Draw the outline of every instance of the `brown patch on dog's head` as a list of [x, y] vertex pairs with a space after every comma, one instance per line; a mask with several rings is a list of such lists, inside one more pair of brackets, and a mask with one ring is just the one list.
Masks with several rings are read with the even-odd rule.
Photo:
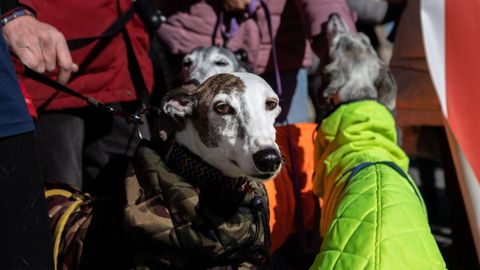
[[167, 93], [162, 102], [162, 109], [165, 114], [175, 121], [175, 131], [183, 129], [186, 119], [191, 119], [204, 144], [211, 147], [216, 146], [216, 139], [212, 128], [216, 128], [209, 124], [208, 112], [211, 100], [220, 93], [224, 93], [230, 95], [234, 91], [245, 91], [245, 86], [241, 79], [231, 74], [220, 74], [212, 76], [198, 87], [192, 84], [180, 87]]
[[220, 75], [211, 77], [205, 81], [206, 82], [199, 87], [199, 97], [195, 112], [192, 116], [192, 120], [196, 129], [199, 133], [200, 137], [205, 145], [213, 147], [213, 146], [217, 146], [217, 139], [215, 135], [214, 128], [216, 128], [209, 123], [208, 113], [211, 100], [220, 93], [224, 93], [228, 95], [235, 91], [245, 91], [245, 85], [238, 77], [228, 74], [220, 74]]

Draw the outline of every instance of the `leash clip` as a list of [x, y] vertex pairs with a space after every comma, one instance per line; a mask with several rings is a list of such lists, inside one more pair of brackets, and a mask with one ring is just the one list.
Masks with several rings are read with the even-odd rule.
[[142, 120], [143, 115], [137, 113], [135, 114], [131, 114], [129, 118], [129, 120], [131, 120], [132, 121], [140, 124], [143, 123], [143, 118]]
[[255, 197], [251, 199], [250, 204], [252, 208], [256, 210], [261, 209], [262, 205], [263, 207], [263, 202], [262, 198], [258, 197], [260, 196], [255, 196]]

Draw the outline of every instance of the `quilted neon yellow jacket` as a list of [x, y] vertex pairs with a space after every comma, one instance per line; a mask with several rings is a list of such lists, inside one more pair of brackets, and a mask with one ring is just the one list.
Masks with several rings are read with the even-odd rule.
[[408, 167], [408, 159], [404, 152], [396, 145], [397, 139], [394, 119], [388, 110], [382, 105], [374, 101], [359, 101], [340, 106], [335, 112], [323, 121], [317, 136], [315, 149], [316, 170], [314, 181], [314, 192], [323, 199], [320, 229], [323, 240], [320, 251], [310, 269], [335, 269], [348, 270], [367, 269], [403, 270], [408, 269], [447, 269], [429, 226], [425, 205], [413, 181], [405, 173]]

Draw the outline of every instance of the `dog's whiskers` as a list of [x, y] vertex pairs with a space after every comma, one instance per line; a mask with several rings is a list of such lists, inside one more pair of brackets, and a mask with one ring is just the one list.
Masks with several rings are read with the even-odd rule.
[[281, 164], [283, 165], [287, 163], [286, 158], [283, 154], [281, 157]]

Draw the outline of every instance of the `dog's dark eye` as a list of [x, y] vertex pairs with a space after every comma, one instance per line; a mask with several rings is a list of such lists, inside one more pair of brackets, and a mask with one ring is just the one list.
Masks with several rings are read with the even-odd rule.
[[218, 66], [223, 66], [221, 67], [226, 66], [228, 65], [228, 62], [224, 60], [218, 60], [213, 63]]
[[277, 107], [278, 103], [276, 100], [268, 100], [265, 102], [266, 108], [266, 109], [270, 111], [273, 110]]
[[182, 64], [184, 66], [182, 67], [187, 67], [187, 68], [191, 66], [192, 64], [192, 60], [188, 59], [185, 59]]
[[220, 102], [214, 105], [214, 107], [215, 112], [216, 112], [223, 115], [232, 114], [234, 110], [233, 109], [233, 108], [226, 103], [222, 102]]

